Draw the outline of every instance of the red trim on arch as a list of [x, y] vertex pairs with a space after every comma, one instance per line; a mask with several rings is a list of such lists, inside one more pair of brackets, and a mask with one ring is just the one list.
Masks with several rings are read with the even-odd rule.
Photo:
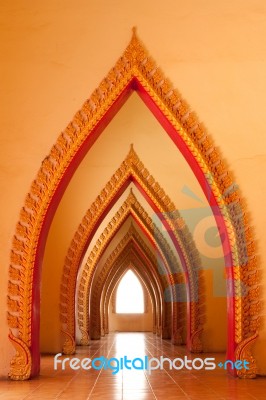
[[219, 206], [213, 193], [210, 185], [194, 156], [190, 151], [184, 141], [170, 122], [169, 122], [142, 85], [135, 77], [135, 86], [138, 94], [167, 133], [188, 163], [201, 186], [204, 193], [212, 210], [218, 226], [222, 245], [223, 245], [224, 258], [225, 262], [227, 283], [227, 300], [228, 332], [227, 355], [228, 359], [234, 360], [236, 344], [234, 339], [235, 325], [235, 317], [234, 312], [235, 308], [235, 304], [233, 276], [233, 262], [229, 239], [224, 218], [221, 213]]
[[[176, 145], [185, 158], [192, 169], [202, 188], [211, 207], [216, 207], [219, 211], [218, 205], [208, 182], [196, 160], [176, 130], [166, 118], [146, 91], [137, 79], [133, 78], [119, 96], [84, 142], [69, 165], [57, 187], [46, 213], [36, 250], [33, 278], [32, 307], [32, 313], [31, 328], [32, 335], [31, 342], [32, 366], [31, 377], [36, 376], [39, 372], [40, 359], [39, 348], [40, 312], [40, 291], [41, 269], [46, 241], [49, 230], [54, 214], [68, 184], [74, 173], [84, 157], [97, 139], [134, 90], [136, 90], [139, 95]], [[224, 249], [226, 267], [228, 282], [228, 293], [227, 297], [228, 303], [228, 353], [227, 357], [234, 360], [235, 341], [234, 336], [235, 327], [234, 308], [233, 262], [230, 248], [230, 244], [224, 220], [220, 211], [214, 216], [219, 219], [219, 227], [223, 233], [222, 241]]]

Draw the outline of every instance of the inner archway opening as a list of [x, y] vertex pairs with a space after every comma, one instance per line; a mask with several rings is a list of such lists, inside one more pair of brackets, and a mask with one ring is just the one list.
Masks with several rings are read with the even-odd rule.
[[121, 280], [117, 289], [116, 300], [116, 313], [121, 314], [144, 314], [144, 297], [143, 290], [138, 278], [132, 270], [128, 270]]
[[132, 269], [130, 265], [122, 275], [115, 277], [115, 281], [110, 286], [108, 293], [106, 293], [108, 305], [108, 315], [105, 324], [105, 328], [108, 332], [153, 332], [155, 328], [155, 313], [156, 311], [154, 301], [152, 298], [148, 281], [144, 281], [149, 278], [140, 275], [139, 271], [135, 270], [135, 265]]

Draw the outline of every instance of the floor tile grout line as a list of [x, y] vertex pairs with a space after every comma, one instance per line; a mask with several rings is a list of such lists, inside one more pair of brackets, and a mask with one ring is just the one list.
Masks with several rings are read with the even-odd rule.
[[[88, 395], [87, 400], [89, 400], [95, 387], [97, 383], [100, 378], [100, 376], [102, 373], [104, 369], [102, 367], [99, 371], [99, 373], [91, 391], [89, 394], [89, 397]], [[112, 341], [111, 347], [110, 348], [108, 352], [107, 351], [107, 356], [109, 355], [115, 342], [115, 337]]]
[[[235, 398], [258, 400], [264, 399], [265, 378], [256, 380], [246, 380], [236, 379], [224, 373], [218, 369], [211, 371], [189, 371], [185, 368], [180, 371], [171, 368], [171, 362], [165, 361], [161, 369], [155, 370], [148, 374], [148, 370], [137, 371], [128, 371], [121, 363], [119, 367], [120, 372], [114, 380], [109, 372], [113, 372], [106, 363], [99, 371], [92, 369], [90, 375], [82, 368], [76, 371], [69, 370], [60, 372], [60, 368], [55, 374], [53, 356], [44, 356], [42, 360], [42, 373], [40, 377], [28, 382], [15, 382], [7, 381], [3, 382], [3, 390], [0, 395], [1, 400], [49, 399], [96, 399], [139, 399], [143, 397], [157, 400], [165, 398], [169, 395], [169, 399], [180, 398], [189, 400], [194, 399], [212, 399], [227, 400]], [[128, 354], [128, 359], [141, 358], [144, 364], [143, 355], [153, 356], [158, 358], [162, 355], [172, 360], [177, 356], [190, 355], [183, 347], [175, 346], [151, 333], [112, 333], [97, 341], [92, 341], [89, 347], [83, 346], [78, 348], [76, 357], [81, 358], [102, 356], [119, 358]], [[137, 369], [138, 361], [135, 366], [131, 364], [132, 370]], [[68, 369], [69, 363], [68, 361], [65, 368]], [[222, 355], [216, 359], [222, 359]], [[212, 357], [213, 353], [208, 356]]]
[[[187, 395], [184, 391], [174, 380], [171, 376], [171, 375], [168, 374], [164, 367], [163, 370], [170, 378], [171, 379], [172, 379], [179, 389], [183, 392], [186, 397], [187, 397]], [[152, 356], [153, 357], [154, 357], [152, 353], [148, 350], [148, 351]]]

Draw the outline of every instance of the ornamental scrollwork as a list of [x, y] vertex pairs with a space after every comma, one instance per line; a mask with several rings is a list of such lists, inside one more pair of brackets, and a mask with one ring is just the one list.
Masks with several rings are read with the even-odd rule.
[[[135, 90], [132, 82], [137, 81], [182, 141], [206, 178], [211, 192], [215, 199], [226, 224], [232, 258], [232, 267], [233, 286], [236, 293], [241, 293], [241, 299], [236, 298], [234, 305], [235, 324], [233, 341], [238, 344], [254, 336], [259, 327], [259, 307], [248, 307], [251, 298], [243, 292], [253, 290], [257, 284], [251, 275], [257, 268], [256, 250], [253, 233], [241, 193], [219, 151], [202, 125], [179, 93], [153, 61], [134, 31], [131, 41], [115, 65], [92, 94], [58, 138], [47, 157], [43, 161], [26, 197], [15, 230], [10, 257], [8, 296], [8, 323], [14, 338], [21, 340], [26, 349], [30, 349], [33, 335], [38, 334], [32, 331], [32, 319], [33, 301], [33, 275], [37, 267], [36, 256], [48, 211], [55, 200], [55, 196], [66, 173], [84, 143], [96, 129], [98, 125], [122, 93], [130, 87]], [[21, 355], [18, 351], [12, 361], [11, 370], [20, 371], [21, 365]], [[167, 196], [162, 192], [162, 199], [169, 204], [169, 211], [175, 210]], [[30, 374], [21, 371], [20, 379], [28, 379]], [[67, 259], [65, 271], [72, 266], [72, 259]], [[252, 305], [259, 301], [256, 295], [251, 299]], [[111, 184], [117, 185], [118, 179], [114, 177]], [[18, 342], [14, 339], [12, 342], [16, 348]], [[65, 301], [65, 292], [63, 288], [63, 302]], [[17, 375], [11, 373], [12, 380]], [[191, 253], [185, 253], [189, 259]], [[192, 264], [188, 258], [188, 265]], [[90, 214], [87, 218], [93, 218]]]

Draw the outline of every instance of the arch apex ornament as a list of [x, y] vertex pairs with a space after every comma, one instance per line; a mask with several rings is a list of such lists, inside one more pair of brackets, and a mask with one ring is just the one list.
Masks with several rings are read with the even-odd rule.
[[[176, 146], [182, 153], [202, 187], [210, 206], [217, 207], [217, 217], [224, 232], [224, 252], [228, 281], [228, 355], [233, 361], [238, 344], [253, 337], [259, 326], [258, 296], [255, 291], [257, 283], [253, 283], [253, 275], [257, 268], [253, 234], [249, 226], [248, 215], [243, 208], [242, 196], [230, 172], [226, 168], [219, 150], [214, 145], [212, 140], [179, 93], [156, 65], [135, 34], [124, 52], [115, 65], [57, 139], [48, 156], [44, 159], [25, 199], [16, 227], [11, 249], [8, 288], [8, 324], [12, 332], [12, 342], [17, 352], [12, 361], [10, 377], [14, 379], [25, 379], [38, 375], [40, 366], [39, 335], [40, 288], [41, 266], [47, 235], [56, 209], [70, 180], [81, 161], [92, 145], [132, 92], [136, 91], [161, 124]], [[249, 291], [255, 294], [250, 298]], [[27, 349], [31, 352], [29, 359]]]
[[135, 38], [137, 35], [137, 28], [138, 27], [134, 26], [132, 28], [132, 38]]
[[133, 26], [132, 31], [132, 36], [129, 44], [124, 53], [125, 57], [130, 61], [132, 66], [140, 63], [144, 61], [147, 55], [146, 51], [144, 47], [138, 37], [137, 32], [137, 28]]

